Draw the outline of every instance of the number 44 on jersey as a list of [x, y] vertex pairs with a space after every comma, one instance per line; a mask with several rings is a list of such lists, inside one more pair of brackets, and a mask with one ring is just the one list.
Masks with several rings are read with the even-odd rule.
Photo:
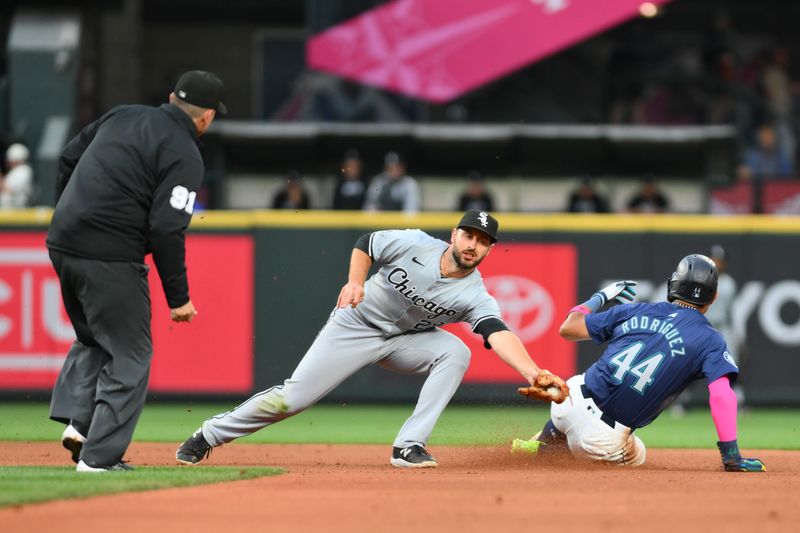
[[644, 342], [638, 342], [612, 356], [608, 362], [616, 368], [612, 376], [618, 383], [621, 383], [629, 372], [638, 379], [630, 386], [642, 395], [646, 388], [653, 382], [654, 376], [665, 357], [663, 353], [657, 353], [648, 357], [642, 361], [634, 365], [635, 360], [644, 347]]

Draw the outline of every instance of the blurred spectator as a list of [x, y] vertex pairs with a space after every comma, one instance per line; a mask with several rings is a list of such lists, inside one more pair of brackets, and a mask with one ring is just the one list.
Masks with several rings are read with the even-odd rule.
[[686, 84], [676, 84], [672, 87], [663, 84], [647, 88], [642, 104], [642, 122], [648, 124], [670, 125], [687, 124], [697, 124], [703, 122], [705, 111], [705, 104], [702, 93], [696, 89]]
[[388, 152], [384, 159], [384, 171], [376, 176], [368, 187], [364, 209], [372, 211], [402, 211], [406, 213], [415, 213], [419, 211], [421, 201], [419, 187], [416, 180], [406, 174], [405, 164], [396, 152]]
[[722, 9], [715, 13], [711, 19], [711, 23], [705, 32], [703, 40], [703, 55], [705, 71], [712, 76], [721, 77], [726, 81], [730, 80], [730, 72], [725, 68], [729, 63], [730, 57], [735, 51], [736, 44], [741, 41], [733, 26], [730, 14], [726, 10]]
[[285, 187], [278, 191], [273, 199], [272, 206], [273, 209], [292, 209], [297, 210], [310, 208], [310, 202], [308, 194], [302, 185], [302, 176], [296, 171], [290, 171]]
[[735, 124], [744, 131], [751, 119], [750, 105], [744, 98], [741, 90], [737, 90], [736, 86], [740, 82], [738, 69], [740, 60], [738, 51], [743, 41], [733, 26], [731, 16], [725, 8], [715, 12], [711, 19], [711, 24], [704, 34], [703, 43], [703, 60], [708, 92], [707, 107], [707, 122], [713, 124]]
[[795, 137], [792, 125], [792, 87], [788, 69], [789, 58], [787, 50], [780, 48], [769, 52], [762, 76], [762, 87], [767, 100], [770, 113], [770, 119], [774, 126], [778, 140], [778, 144], [784, 148], [786, 155], [792, 164], [794, 163]]
[[465, 211], [473, 209], [485, 211], [493, 211], [494, 202], [492, 197], [486, 188], [484, 179], [478, 171], [471, 171], [467, 177], [467, 185], [466, 189], [461, 195], [457, 209], [459, 211]]
[[592, 177], [587, 175], [581, 178], [579, 187], [570, 194], [566, 211], [573, 213], [605, 213], [610, 212], [606, 200], [594, 189]]
[[669, 55], [643, 20], [634, 20], [620, 28], [621, 37], [611, 52], [608, 65], [609, 121], [613, 123], [644, 123], [642, 107], [645, 89], [644, 81], [655, 78]]
[[348, 150], [343, 159], [340, 171], [340, 177], [335, 190], [333, 202], [333, 209], [342, 210], [361, 210], [363, 206], [366, 190], [366, 185], [362, 175], [363, 165], [358, 152], [355, 150]]
[[792, 177], [794, 169], [791, 160], [787, 153], [785, 148], [780, 145], [774, 128], [768, 124], [764, 124], [757, 130], [756, 145], [746, 151], [743, 164], [738, 168], [738, 176], [740, 181], [781, 179]]
[[635, 213], [663, 213], [669, 210], [670, 203], [667, 197], [658, 189], [655, 178], [652, 174], [647, 174], [641, 181], [641, 190], [632, 196], [627, 205], [629, 211]]
[[792, 109], [792, 96], [791, 83], [788, 71], [788, 54], [787, 50], [780, 48], [769, 52], [762, 76], [762, 83], [764, 92], [769, 104], [770, 110], [775, 120], [784, 120], [791, 117]]
[[[741, 356], [743, 333], [736, 330], [733, 318], [733, 306], [737, 291], [737, 284], [733, 277], [728, 273], [728, 259], [726, 251], [722, 246], [717, 244], [712, 246], [709, 255], [716, 265], [718, 273], [718, 283], [716, 300], [708, 309], [706, 317], [713, 327], [721, 333], [733, 358], [737, 365], [741, 365]], [[744, 401], [744, 392], [738, 384], [734, 387], [740, 406]]]
[[33, 189], [33, 176], [32, 167], [28, 164], [29, 150], [23, 144], [13, 143], [6, 151], [6, 165], [7, 171], [0, 185], [0, 208], [22, 208], [28, 206]]

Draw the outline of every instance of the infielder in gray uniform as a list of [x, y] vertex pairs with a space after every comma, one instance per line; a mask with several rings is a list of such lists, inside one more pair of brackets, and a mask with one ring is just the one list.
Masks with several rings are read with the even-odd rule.
[[[312, 405], [361, 368], [376, 363], [390, 370], [405, 373], [428, 374], [413, 414], [402, 427], [394, 442], [391, 464], [398, 467], [434, 467], [438, 464], [425, 448], [436, 422], [458, 387], [469, 365], [471, 353], [460, 339], [438, 327], [448, 323], [467, 322], [503, 360], [532, 384], [542, 372], [530, 357], [520, 340], [504, 325], [496, 300], [487, 293], [477, 267], [489, 252], [496, 239], [498, 222], [485, 211], [472, 210], [465, 213], [458, 226], [452, 230], [450, 245], [419, 230], [399, 230], [379, 231], [362, 236], [357, 242], [352, 253], [347, 284], [342, 288], [335, 309], [292, 375], [282, 384], [258, 393], [231, 411], [210, 418], [178, 448], [176, 458], [182, 464], [196, 464], [209, 454], [211, 449], [299, 413]], [[364, 283], [373, 261], [381, 267]]]

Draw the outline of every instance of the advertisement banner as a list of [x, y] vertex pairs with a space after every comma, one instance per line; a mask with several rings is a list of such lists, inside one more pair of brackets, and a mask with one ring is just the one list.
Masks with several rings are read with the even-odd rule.
[[[252, 387], [253, 245], [250, 236], [226, 236], [188, 235], [187, 240], [187, 258], [191, 295], [199, 313], [191, 324], [177, 324], [169, 320], [169, 312], [157, 274], [151, 263], [150, 281], [153, 310], [152, 328], [154, 351], [149, 390], [164, 392], [231, 393], [249, 392]], [[74, 338], [74, 332], [61, 302], [59, 281], [51, 265], [45, 243], [45, 232], [2, 232], [0, 236], [0, 389], [51, 389]]]
[[[800, 399], [795, 377], [800, 371], [800, 252], [797, 246], [800, 225], [790, 217], [762, 217], [721, 223], [719, 218], [708, 218], [710, 231], [705, 233], [701, 224], [686, 232], [638, 230], [622, 231], [544, 231], [541, 224], [503, 235], [510, 241], [498, 243], [480, 269], [486, 288], [497, 300], [507, 324], [521, 338], [532, 357], [542, 367], [566, 377], [589, 367], [606, 348], [591, 342], [573, 343], [559, 338], [557, 328], [570, 308], [609, 282], [621, 279], [638, 280], [638, 301], [660, 301], [666, 297], [666, 281], [680, 258], [689, 253], [708, 253], [713, 244], [726, 251], [728, 272], [736, 284], [732, 295], [715, 303], [731, 302], [723, 329], [742, 372], [737, 383], [743, 386], [748, 405], [797, 405]], [[187, 237], [187, 260], [192, 299], [200, 313], [191, 324], [171, 323], [155, 269], [151, 270], [155, 354], [151, 376], [152, 392], [245, 395], [281, 383], [293, 371], [329, 315], [347, 273], [350, 251], [364, 228], [263, 228], [232, 235], [190, 233]], [[44, 245], [44, 231], [28, 232], [11, 229], [0, 233], [0, 391], [48, 390], [52, 385], [74, 335], [61, 304], [59, 286]], [[449, 326], [472, 350], [471, 363], [458, 399], [500, 401], [510, 398], [522, 378], [499, 359], [467, 325]], [[326, 398], [330, 401], [414, 401], [425, 376], [400, 376], [372, 364], [353, 375]], [[432, 235], [447, 239], [448, 231], [433, 229]], [[592, 224], [609, 224], [606, 218], [592, 219]], [[762, 231], [766, 223], [774, 224], [774, 232]], [[281, 243], [281, 253], [275, 253], [275, 243]]]
[[762, 212], [766, 214], [789, 215], [800, 215], [800, 184], [796, 181], [776, 181], [767, 183], [764, 186], [763, 199], [762, 197], [763, 205]]
[[[487, 289], [497, 301], [507, 325], [522, 341], [529, 353], [540, 367], [562, 376], [572, 376], [576, 369], [576, 345], [559, 338], [558, 328], [570, 308], [575, 305], [577, 274], [577, 250], [572, 244], [498, 244], [487, 259], [479, 267]], [[519, 383], [521, 376], [508, 366], [494, 353], [483, 346], [483, 339], [472, 332], [469, 324], [456, 324], [446, 328], [463, 339], [472, 352], [472, 359], [464, 382]]]
[[[306, 54], [308, 66], [367, 84], [438, 103], [450, 101], [469, 91], [590, 37], [639, 14], [642, 0], [462, 0], [397, 0], [368, 11], [357, 17], [333, 27], [310, 39]], [[651, 4], [664, 4], [669, 0], [653, 0]]]
[[709, 205], [709, 213], [717, 215], [740, 215], [753, 213], [753, 186], [749, 183], [739, 183], [734, 185], [722, 187], [712, 188], [710, 192]]
[[169, 318], [169, 309], [156, 271], [149, 256], [151, 296], [153, 313], [152, 330], [155, 351], [150, 378], [150, 390], [174, 393], [184, 392], [201, 393], [250, 393], [253, 385], [253, 372], [254, 254], [252, 238], [248, 235], [204, 235], [188, 234], [186, 244], [186, 261], [188, 268], [190, 295], [198, 313], [191, 323], [174, 323]]
[[774, 215], [800, 215], [800, 183], [793, 181], [773, 181], [760, 183], [752, 182], [740, 183], [729, 186], [711, 189], [709, 209], [712, 214], [749, 214], [753, 212], [754, 202], [754, 196], [759, 198], [757, 206], [759, 212]]
[[59, 283], [49, 259], [44, 232], [26, 233], [0, 233], [0, 389], [46, 389], [51, 387], [74, 338], [74, 332], [64, 311], [61, 300]]

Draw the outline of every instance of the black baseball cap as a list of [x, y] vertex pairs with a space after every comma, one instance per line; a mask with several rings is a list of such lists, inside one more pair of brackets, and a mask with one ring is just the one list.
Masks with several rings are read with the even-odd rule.
[[183, 73], [178, 80], [175, 86], [174, 93], [178, 98], [190, 104], [207, 109], [215, 109], [218, 113], [223, 115], [227, 114], [227, 108], [222, 102], [224, 91], [224, 85], [222, 81], [216, 74], [205, 71], [196, 70]]
[[486, 211], [478, 210], [468, 210], [463, 216], [457, 227], [461, 228], [465, 227], [479, 230], [488, 235], [493, 243], [497, 243], [497, 233], [499, 226], [498, 221]]

